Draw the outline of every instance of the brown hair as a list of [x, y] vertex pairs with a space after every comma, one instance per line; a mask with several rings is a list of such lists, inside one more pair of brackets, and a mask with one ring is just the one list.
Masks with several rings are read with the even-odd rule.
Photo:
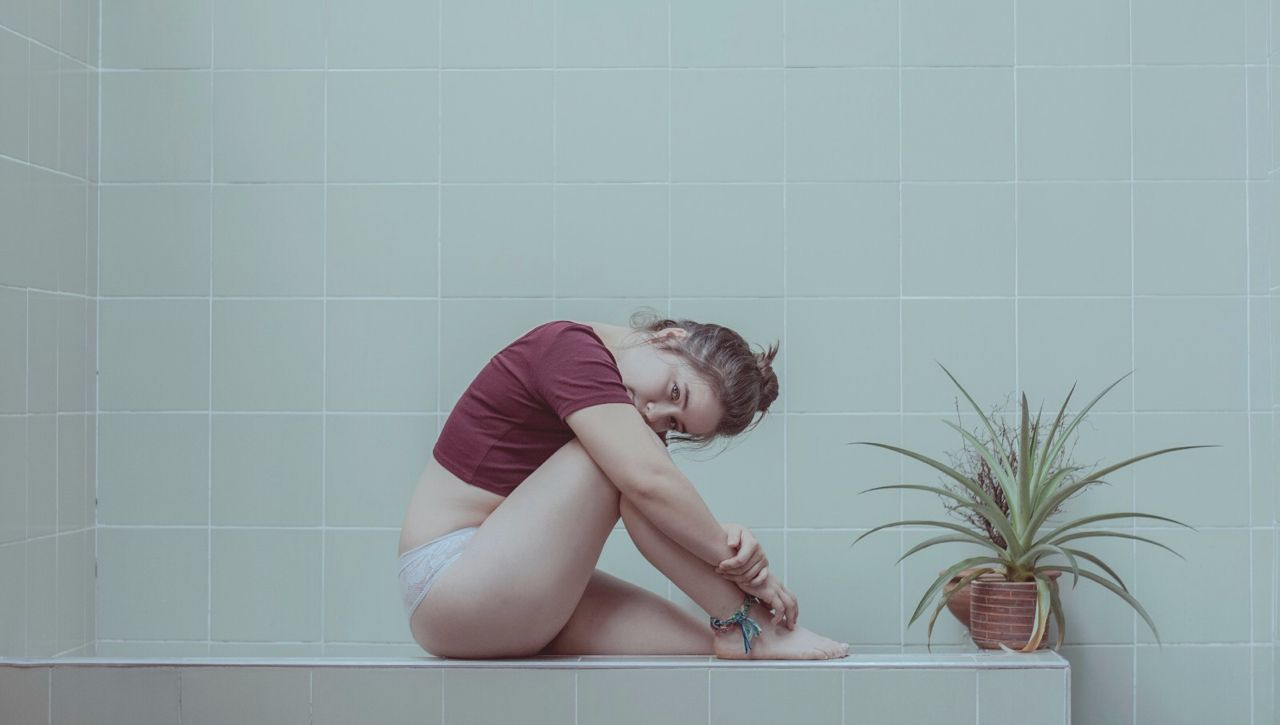
[[651, 343], [677, 356], [708, 384], [723, 409], [723, 414], [714, 431], [706, 437], [684, 435], [672, 430], [667, 432], [666, 440], [701, 443], [696, 449], [701, 450], [717, 439], [733, 437], [754, 429], [764, 417], [755, 418], [756, 413], [765, 413], [778, 396], [779, 382], [771, 364], [779, 348], [777, 343], [760, 353], [755, 353], [740, 334], [727, 327], [685, 319], [667, 319], [651, 310], [641, 310], [631, 314], [630, 325], [634, 331], [655, 333], [668, 328], [682, 328], [688, 332], [687, 336], [662, 343]]

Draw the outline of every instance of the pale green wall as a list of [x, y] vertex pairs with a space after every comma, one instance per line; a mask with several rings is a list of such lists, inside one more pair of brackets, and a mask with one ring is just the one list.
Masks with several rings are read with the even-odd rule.
[[[761, 428], [711, 462], [677, 458], [719, 517], [751, 526], [803, 604], [807, 626], [871, 652], [922, 645], [925, 626], [905, 622], [932, 575], [962, 553], [935, 548], [894, 565], [901, 553], [933, 531], [881, 532], [848, 549], [861, 530], [902, 518], [940, 517], [942, 505], [928, 495], [854, 492], [894, 480], [937, 481], [931, 470], [847, 441], [876, 439], [940, 455], [959, 441], [944, 423], [956, 396], [937, 359], [989, 406], [1018, 389], [1048, 409], [1078, 380], [1078, 405], [1134, 369], [1090, 414], [1076, 458], [1109, 460], [1192, 442], [1222, 445], [1140, 462], [1073, 503], [1068, 515], [1133, 510], [1176, 518], [1200, 529], [1135, 526], [1181, 553], [1106, 538], [1088, 547], [1115, 567], [1161, 628], [1162, 649], [1133, 609], [1091, 581], [1064, 593], [1077, 722], [1272, 722], [1276, 541], [1271, 276], [1273, 124], [1268, 108], [1274, 12], [1265, 0], [932, 0], [695, 2], [302, 0], [294, 3], [118, 0], [103, 14], [101, 241], [101, 303], [97, 649], [98, 653], [415, 654], [395, 591], [395, 548], [407, 498], [451, 405], [495, 350], [534, 325], [553, 318], [622, 322], [640, 304], [733, 327], [761, 346], [780, 339], [781, 396]], [[695, 607], [642, 559], [619, 525], [600, 567]], [[15, 320], [30, 288], [50, 288], [36, 277], [0, 281], [0, 311]], [[942, 618], [933, 641], [960, 645], [964, 631]]]
[[0, 656], [45, 656], [93, 652], [94, 631], [94, 479], [97, 393], [94, 366], [97, 333], [98, 77], [99, 6], [97, 0], [0, 0]]

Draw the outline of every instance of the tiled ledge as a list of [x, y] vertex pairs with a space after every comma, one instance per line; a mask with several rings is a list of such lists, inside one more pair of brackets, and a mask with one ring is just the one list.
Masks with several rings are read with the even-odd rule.
[[545, 656], [531, 658], [474, 660], [441, 658], [426, 656], [410, 658], [260, 657], [158, 657], [136, 658], [110, 657], [47, 658], [0, 658], [0, 667], [291, 667], [317, 668], [336, 667], [530, 669], [671, 669], [768, 668], [811, 669], [1069, 669], [1068, 661], [1055, 652], [1046, 651], [1024, 654], [981, 651], [972, 653], [851, 654], [845, 658], [826, 660], [728, 660], [705, 656]]
[[86, 723], [145, 725], [200, 725], [220, 723], [277, 723], [413, 725], [518, 721], [527, 725], [635, 725], [657, 722], [667, 725], [747, 725], [799, 721], [808, 725], [934, 725], [942, 721], [952, 725], [1070, 725], [1071, 670], [1068, 661], [1051, 651], [1023, 654], [954, 651], [945, 653], [857, 653], [835, 661], [723, 660], [705, 656], [599, 656], [472, 660], [434, 658], [203, 657], [0, 659], [0, 720], [6, 725], [82, 725]]

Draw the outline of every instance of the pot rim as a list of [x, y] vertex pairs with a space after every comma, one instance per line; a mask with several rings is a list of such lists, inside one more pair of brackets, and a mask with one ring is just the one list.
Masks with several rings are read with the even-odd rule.
[[[1003, 574], [991, 573], [983, 573], [971, 583], [975, 583], [979, 581], [990, 583], [1001, 583], [1013, 585], [1018, 585], [1035, 586], [1036, 581], [1014, 582], [1007, 580]], [[1046, 573], [1052, 581], [1062, 575], [1062, 571], [1052, 570]]]

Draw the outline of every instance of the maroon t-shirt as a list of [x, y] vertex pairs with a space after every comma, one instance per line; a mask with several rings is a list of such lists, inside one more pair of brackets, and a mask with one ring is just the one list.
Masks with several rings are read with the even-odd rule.
[[563, 419], [578, 409], [602, 403], [633, 403], [613, 355], [590, 326], [562, 319], [537, 326], [493, 356], [462, 395], [448, 416], [432, 452], [436, 460], [466, 483], [506, 496], [556, 451], [576, 436]]

